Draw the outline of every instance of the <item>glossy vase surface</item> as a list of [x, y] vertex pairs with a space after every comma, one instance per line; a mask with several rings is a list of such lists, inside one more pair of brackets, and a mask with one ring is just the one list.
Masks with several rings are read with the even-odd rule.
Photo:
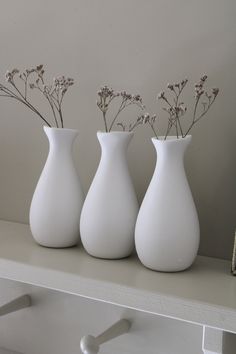
[[33, 196], [30, 209], [30, 225], [33, 236], [36, 242], [43, 246], [58, 248], [70, 247], [76, 245], [79, 239], [79, 227], [80, 215], [84, 199], [83, 193], [73, 159], [72, 152], [73, 143], [78, 133], [77, 130], [45, 127], [43, 127], [49, 141], [49, 152], [47, 160], [40, 177]]
[[117, 259], [129, 256], [134, 248], [134, 231], [136, 219], [138, 211], [138, 203], [128, 168], [126, 156], [127, 149], [133, 134], [128, 132], [112, 132], [108, 133], [98, 132], [97, 135], [101, 148], [101, 159], [96, 173], [84, 203], [81, 215], [81, 221], [80, 225], [81, 239], [83, 246], [90, 255], [101, 258], [113, 259]]
[[135, 238], [136, 249], [140, 260], [145, 266], [154, 270], [170, 272], [180, 271], [190, 267], [196, 257], [199, 245], [200, 234], [198, 217], [192, 195], [186, 176], [184, 168], [184, 157], [185, 151], [191, 140], [191, 136], [178, 139], [170, 137], [166, 140], [160, 140], [153, 138], [152, 140], [157, 152], [157, 161], [155, 170], [151, 181], [141, 206], [136, 223]]

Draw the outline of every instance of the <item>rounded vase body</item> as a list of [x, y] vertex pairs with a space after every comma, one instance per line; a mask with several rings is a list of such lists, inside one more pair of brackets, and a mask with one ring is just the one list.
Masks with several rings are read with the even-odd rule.
[[198, 216], [186, 176], [184, 168], [184, 153], [191, 139], [191, 135], [186, 137], [178, 139], [170, 137], [169, 139], [165, 140], [152, 139], [154, 145], [158, 156], [156, 167], [151, 181], [141, 206], [137, 219], [135, 234], [135, 243], [138, 256], [142, 263], [148, 268], [159, 271], [171, 272], [180, 271], [190, 267], [196, 257], [199, 245], [200, 234]]
[[89, 190], [82, 209], [80, 226], [81, 240], [84, 247], [89, 254], [96, 257], [110, 259], [117, 259], [126, 257], [130, 255], [134, 247], [134, 231], [138, 210], [138, 203], [128, 168], [126, 157], [126, 151], [133, 134], [128, 132], [112, 132], [108, 133], [98, 132], [97, 134], [101, 147], [101, 159], [96, 174]]
[[76, 130], [68, 129], [43, 127], [49, 141], [49, 152], [47, 160], [35, 190], [32, 200], [30, 210], [30, 225], [31, 231], [36, 242], [43, 246], [58, 248], [70, 247], [76, 245], [79, 239], [79, 220], [84, 198], [76, 169], [74, 165], [72, 154], [72, 148], [74, 140], [78, 133]]

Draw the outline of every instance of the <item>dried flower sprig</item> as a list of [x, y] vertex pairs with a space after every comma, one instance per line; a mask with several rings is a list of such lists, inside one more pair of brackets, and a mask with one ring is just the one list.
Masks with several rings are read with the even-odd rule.
[[149, 113], [145, 113], [141, 115], [140, 115], [137, 120], [136, 125], [144, 124], [148, 124], [154, 133], [156, 137], [156, 132], [154, 126], [155, 123], [157, 119], [157, 115], [155, 114], [151, 116], [150, 115]]
[[[7, 71], [5, 75], [6, 80], [12, 89], [0, 83], [0, 96], [12, 98], [22, 103], [35, 113], [50, 127], [53, 126], [49, 122], [29, 100], [28, 89], [35, 89], [39, 90], [41, 94], [45, 97], [49, 104], [51, 109], [56, 127], [64, 128], [64, 123], [62, 109], [63, 100], [68, 88], [74, 84], [74, 80], [71, 78], [66, 78], [63, 76], [61, 76], [54, 78], [52, 84], [45, 84], [44, 73], [45, 73], [43, 65], [39, 65], [35, 67], [37, 68], [27, 69], [20, 73], [19, 69], [14, 69], [11, 71]], [[23, 82], [23, 88], [16, 83], [18, 78]]]
[[[144, 108], [144, 104], [143, 106], [141, 95], [134, 95], [130, 94], [125, 91], [117, 92], [107, 86], [102, 86], [98, 92], [98, 96], [97, 105], [102, 112], [105, 129], [106, 132], [110, 132], [115, 124], [120, 113], [130, 105], [137, 105], [142, 111]], [[111, 120], [110, 125], [108, 122], [107, 113], [111, 103], [117, 97], [120, 101], [119, 106], [117, 112]], [[131, 131], [135, 129], [139, 124], [137, 120], [135, 123], [131, 124], [127, 127], [124, 123], [120, 122], [116, 125], [121, 127], [123, 131], [127, 130]]]
[[[195, 84], [195, 101], [193, 110], [193, 114], [191, 122], [185, 132], [184, 131], [182, 122], [182, 118], [187, 111], [187, 107], [180, 99], [182, 93], [188, 82], [188, 79], [185, 79], [178, 83], [167, 84], [167, 89], [171, 92], [171, 97], [167, 96], [163, 90], [158, 94], [157, 99], [165, 102], [168, 105], [162, 109], [168, 113], [168, 122], [167, 129], [164, 138], [165, 140], [173, 127], [177, 138], [181, 137], [183, 138], [187, 136], [187, 135], [196, 123], [205, 116], [214, 102], [219, 92], [219, 88], [212, 88], [210, 93], [206, 90], [204, 86], [207, 80], [207, 75], [205, 75], [200, 78], [199, 82]], [[151, 124], [149, 122], [150, 118], [147, 112], [146, 114], [149, 118], [144, 121], [144, 123], [149, 123], [156, 137], [158, 139], [158, 135], [154, 125], [155, 121]], [[199, 109], [200, 103], [202, 106], [202, 110]]]
[[156, 115], [153, 115], [151, 118], [148, 112], [144, 114], [140, 115], [135, 122], [131, 123], [127, 126], [123, 123], [121, 122], [116, 125], [121, 127], [123, 131], [128, 131], [130, 132], [137, 128], [140, 124], [141, 125], [148, 123], [151, 127], [153, 130], [153, 126], [154, 124], [156, 119]]

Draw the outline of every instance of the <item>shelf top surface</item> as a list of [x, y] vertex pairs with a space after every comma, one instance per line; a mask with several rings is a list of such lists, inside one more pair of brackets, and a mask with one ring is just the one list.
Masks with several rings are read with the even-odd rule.
[[236, 332], [236, 278], [230, 274], [230, 262], [213, 258], [198, 256], [193, 266], [187, 271], [176, 273], [167, 273], [155, 272], [145, 268], [135, 256], [120, 260], [103, 260], [94, 258], [86, 254], [81, 246], [67, 249], [52, 249], [41, 247], [34, 242], [28, 225], [4, 221], [0, 221], [0, 277], [61, 291], [140, 310], [197, 323], [205, 323], [218, 328]]

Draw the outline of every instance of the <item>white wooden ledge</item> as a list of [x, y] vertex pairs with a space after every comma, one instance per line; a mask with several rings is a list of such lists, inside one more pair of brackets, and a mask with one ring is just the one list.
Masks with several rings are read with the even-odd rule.
[[0, 221], [0, 277], [30, 284], [118, 305], [189, 322], [200, 324], [230, 332], [236, 333], [236, 278], [230, 275], [230, 262], [206, 257], [198, 257], [193, 267], [185, 272], [177, 273], [160, 273], [149, 270], [143, 267], [135, 256], [127, 259], [113, 261], [96, 259], [88, 256], [81, 246], [69, 249], [50, 249], [39, 246], [33, 241], [28, 225], [9, 222]]
[[228, 333], [218, 329], [206, 327], [207, 326], [203, 326], [203, 330], [202, 349], [204, 354], [235, 354], [236, 352], [236, 335], [231, 333]]

